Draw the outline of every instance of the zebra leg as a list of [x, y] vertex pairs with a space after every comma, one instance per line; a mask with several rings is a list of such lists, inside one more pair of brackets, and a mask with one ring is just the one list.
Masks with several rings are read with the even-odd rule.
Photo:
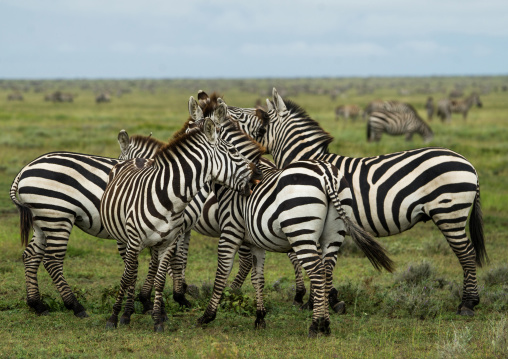
[[171, 254], [169, 263], [171, 267], [173, 274], [173, 298], [179, 305], [187, 308], [191, 308], [191, 304], [185, 297], [185, 290], [184, 281], [182, 277], [183, 269], [183, 264], [182, 254], [180, 250], [180, 244], [182, 244], [182, 239], [185, 237], [182, 234], [176, 242], [169, 250]]
[[231, 286], [232, 289], [237, 289], [241, 288], [247, 276], [251, 270], [252, 266], [252, 257], [251, 248], [243, 244], [239, 249], [238, 253], [239, 259], [239, 270]]
[[118, 319], [118, 315], [120, 312], [122, 307], [122, 303], [126, 292], [130, 287], [134, 287], [136, 281], [138, 268], [138, 260], [139, 250], [132, 248], [128, 246], [125, 255], [125, 263], [124, 272], [121, 279], [120, 283], [120, 287], [115, 303], [113, 307], [113, 313], [108, 319], [106, 323], [106, 329], [112, 329], [117, 327]]
[[[128, 290], [128, 296], [125, 308], [123, 313], [120, 319], [120, 325], [128, 325], [130, 322], [130, 318], [134, 311], [134, 297], [135, 287], [131, 286]], [[125, 262], [126, 245], [120, 241], [117, 240], [117, 248], [120, 255], [123, 261]]]
[[155, 277], [159, 263], [158, 256], [158, 250], [152, 247], [150, 248], [151, 256], [148, 272], [147, 276], [144, 282], [140, 292], [138, 296], [139, 301], [143, 304], [143, 314], [151, 314], [153, 309], [153, 303], [151, 300], [151, 295]]
[[293, 304], [302, 307], [303, 305], [303, 298], [306, 292], [306, 290], [302, 273], [302, 268], [294, 251], [289, 251], [287, 255], [291, 262], [293, 266], [295, 274], [295, 283], [296, 287], [294, 301], [293, 299]]
[[255, 329], [262, 329], [266, 328], [266, 323], [264, 319], [266, 315], [266, 310], [264, 306], [263, 296], [264, 284], [265, 283], [264, 276], [264, 272], [265, 250], [255, 247], [251, 247], [252, 257], [252, 271], [251, 280], [254, 287], [256, 291], [256, 312]]
[[33, 308], [38, 315], [45, 315], [49, 314], [49, 309], [41, 299], [40, 292], [38, 287], [37, 272], [45, 253], [45, 245], [41, 239], [44, 238], [44, 234], [38, 229], [34, 228], [34, 234], [30, 242], [23, 253], [23, 261], [25, 269], [25, 278], [27, 294], [27, 303], [29, 307]]
[[168, 269], [170, 265], [171, 258], [174, 257], [177, 245], [176, 243], [167, 248], [163, 251], [160, 247], [158, 252], [162, 254], [159, 257], [159, 265], [155, 279], [154, 283], [155, 291], [154, 306], [152, 314], [152, 318], [154, 322], [154, 332], [164, 332], [164, 325], [163, 323], [167, 317], [164, 307], [163, 298], [163, 292], [167, 275]]
[[185, 275], [187, 265], [188, 255], [189, 245], [190, 243], [191, 231], [186, 231], [182, 237], [181, 243], [178, 246], [180, 254], [182, 283], [184, 294], [186, 291], [188, 286], [186, 282]]
[[[298, 241], [295, 243], [291, 243], [296, 254], [306, 272], [309, 276], [314, 294], [314, 307], [312, 321], [308, 335], [310, 337], [316, 337], [319, 332], [326, 334], [329, 334], [329, 329], [330, 321], [327, 303], [325, 303], [326, 289], [326, 276], [324, 266], [318, 252], [317, 248], [310, 248], [306, 245], [299, 250]], [[300, 242], [307, 244], [309, 242], [301, 240]]]
[[[477, 286], [476, 265], [476, 252], [472, 242], [468, 238], [465, 229], [465, 222], [455, 223], [445, 218], [438, 219], [433, 217], [434, 222], [436, 223], [448, 242], [453, 251], [457, 257], [463, 269], [463, 289], [462, 300], [458, 307], [457, 314], [469, 316], [474, 316], [474, 307], [479, 303], [480, 299]], [[467, 211], [464, 218], [467, 218]]]
[[243, 234], [234, 235], [233, 231], [222, 231], [218, 246], [218, 264], [214, 284], [213, 292], [208, 305], [203, 315], [198, 319], [197, 324], [202, 325], [210, 322], [215, 319], [218, 306], [227, 282], [227, 279], [232, 270], [234, 257], [243, 241]]
[[[89, 317], [85, 309], [82, 304], [78, 301], [67, 282], [63, 274], [63, 263], [67, 248], [68, 239], [73, 225], [70, 221], [64, 220], [65, 221], [47, 223], [44, 227], [48, 229], [45, 230], [46, 240], [46, 252], [43, 261], [44, 266], [55, 284], [64, 302], [65, 307], [73, 311], [75, 316], [82, 318]], [[41, 228], [44, 226], [39, 222], [37, 225]]]

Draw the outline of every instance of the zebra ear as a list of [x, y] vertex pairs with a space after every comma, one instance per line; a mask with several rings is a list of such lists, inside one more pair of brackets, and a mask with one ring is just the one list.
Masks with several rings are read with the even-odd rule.
[[203, 113], [201, 108], [196, 100], [191, 96], [189, 100], [189, 105], [188, 103], [190, 117], [195, 121], [200, 121], [203, 117]]
[[217, 107], [214, 112], [214, 117], [217, 122], [217, 123], [222, 125], [226, 121], [227, 115], [227, 106], [224, 101], [220, 98], [219, 97], [217, 101], [219, 105]]
[[211, 144], [215, 144], [217, 137], [216, 126], [214, 122], [211, 118], [206, 118], [204, 121], [203, 130], [208, 140]]
[[118, 142], [120, 146], [121, 153], [124, 153], [127, 149], [129, 145], [129, 138], [128, 133], [124, 130], [123, 129], [119, 132], [118, 137]]
[[274, 111], [274, 107], [272, 103], [269, 99], [266, 99], [267, 109], [268, 112], [272, 111], [273, 109]]
[[199, 90], [198, 93], [198, 100], [199, 106], [203, 109], [210, 101], [210, 99], [206, 92], [202, 91], [204, 90]]
[[278, 113], [281, 113], [287, 110], [286, 106], [281, 96], [280, 96], [275, 88], [273, 88], [273, 100], [275, 108]]

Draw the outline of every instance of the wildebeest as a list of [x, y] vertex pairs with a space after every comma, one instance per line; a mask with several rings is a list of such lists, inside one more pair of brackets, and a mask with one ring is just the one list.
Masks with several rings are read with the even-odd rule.
[[341, 105], [335, 108], [335, 118], [336, 122], [340, 118], [349, 119], [350, 117], [353, 121], [357, 121], [356, 120], [360, 114], [361, 110], [359, 106], [352, 104], [354, 105]]
[[438, 102], [437, 109], [437, 116], [443, 121], [451, 121], [451, 113], [461, 113], [464, 120], [467, 118], [467, 114], [470, 108], [474, 105], [478, 107], [482, 107], [483, 105], [479, 96], [477, 93], [473, 92], [470, 96], [464, 99], [455, 100], [453, 99], [443, 99]]
[[22, 94], [18, 93], [12, 93], [7, 96], [7, 100], [10, 101], [23, 101], [24, 99]]
[[49, 94], [45, 95], [44, 100], [44, 101], [61, 102], [73, 102], [74, 98], [74, 95], [70, 93], [63, 93], [60, 91], [56, 91], [51, 94]]
[[97, 104], [100, 103], [110, 102], [111, 100], [110, 94], [105, 92], [104, 92], [97, 95], [95, 100]]

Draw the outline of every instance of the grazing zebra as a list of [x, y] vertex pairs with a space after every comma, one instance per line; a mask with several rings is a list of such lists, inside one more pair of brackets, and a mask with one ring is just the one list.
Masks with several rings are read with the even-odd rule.
[[417, 116], [417, 112], [412, 105], [403, 102], [397, 101], [392, 101], [374, 100], [367, 105], [364, 110], [363, 115], [365, 121], [373, 112], [384, 111], [402, 113], [413, 113]]
[[468, 97], [461, 100], [457, 100], [443, 99], [438, 102], [437, 109], [437, 115], [443, 122], [445, 121], [450, 122], [452, 113], [458, 113], [462, 114], [464, 120], [466, 120], [469, 109], [474, 105], [481, 108], [483, 105], [479, 96], [477, 93], [473, 93]]
[[378, 141], [382, 138], [383, 131], [390, 135], [406, 135], [406, 140], [410, 142], [414, 133], [420, 134], [425, 142], [430, 142], [433, 138], [433, 133], [430, 127], [416, 113], [410, 112], [398, 112], [379, 111], [371, 113], [367, 125], [367, 139], [369, 142]]
[[96, 96], [95, 100], [97, 104], [102, 103], [110, 102], [111, 101], [111, 97], [109, 93], [107, 93], [103, 92]]
[[335, 120], [338, 121], [341, 117], [345, 119], [349, 119], [350, 117], [353, 121], [357, 121], [356, 120], [360, 114], [361, 110], [357, 105], [342, 105], [335, 108]]
[[[218, 264], [212, 297], [203, 315], [198, 320], [198, 324], [208, 323], [215, 319], [219, 302], [232, 267], [234, 255], [243, 242], [250, 243], [253, 265], [252, 282], [256, 289], [257, 306], [255, 328], [264, 328], [266, 311], [263, 302], [264, 279], [263, 274], [265, 251], [284, 252], [294, 251], [300, 263], [310, 277], [314, 298], [314, 309], [312, 323], [309, 329], [309, 336], [316, 336], [319, 332], [330, 334], [328, 306], [326, 300], [332, 289], [332, 274], [336, 263], [338, 251], [346, 233], [350, 234], [355, 242], [365, 253], [377, 270], [383, 267], [391, 271], [392, 262], [386, 255], [382, 247], [366, 232], [349, 219], [352, 212], [351, 191], [347, 182], [335, 166], [322, 161], [312, 160], [302, 160], [290, 164], [281, 171], [261, 160], [259, 166], [263, 173], [263, 179], [255, 188], [250, 197], [242, 198], [232, 191], [219, 185], [213, 187], [219, 202], [221, 230], [218, 253]], [[319, 246], [322, 251], [321, 256], [318, 250]]]
[[[458, 313], [465, 315], [474, 315], [474, 308], [479, 302], [476, 273], [477, 266], [481, 267], [488, 259], [485, 248], [478, 176], [473, 166], [462, 155], [445, 148], [422, 148], [372, 157], [354, 158], [328, 153], [328, 145], [334, 139], [320, 127], [318, 123], [310, 118], [304, 110], [291, 101], [284, 101], [274, 88], [273, 93], [273, 104], [267, 100], [269, 121], [265, 121], [265, 132], [256, 127], [257, 134], [262, 132], [263, 136], [252, 136], [272, 155], [277, 168], [283, 168], [292, 162], [303, 159], [320, 159], [334, 164], [344, 175], [353, 190], [353, 214], [355, 221], [367, 231], [378, 237], [388, 236], [404, 232], [420, 221], [432, 220], [445, 237], [462, 266], [464, 275], [462, 300], [458, 307]], [[467, 236], [465, 228], [470, 210], [470, 240]]]
[[10, 101], [23, 101], [24, 99], [23, 95], [19, 93], [12, 93], [7, 96], [7, 100]]
[[429, 96], [425, 105], [425, 109], [427, 113], [427, 118], [430, 122], [433, 118], [433, 116], [435, 111], [435, 107], [433, 99], [433, 97]]
[[[123, 300], [126, 290], [134, 285], [137, 275], [137, 258], [142, 248], [149, 247], [157, 253], [159, 262], [155, 282], [155, 297], [153, 313], [154, 331], [164, 331], [162, 313], [162, 293], [169, 264], [176, 259], [178, 238], [184, 233], [184, 210], [207, 181], [212, 180], [232, 188], [246, 196], [250, 194], [250, 181], [254, 174], [255, 164], [243, 156], [247, 152], [258, 159], [262, 154], [261, 147], [238, 129], [227, 126], [228, 138], [234, 137], [243, 145], [240, 149], [224, 139], [226, 128], [221, 125], [226, 119], [226, 105], [217, 108], [213, 114], [214, 119], [207, 117], [188, 132], [180, 135], [163, 147], [150, 159], [135, 159], [123, 162], [114, 167], [109, 176], [109, 182], [102, 197], [100, 207], [101, 220], [108, 233], [127, 245], [125, 256], [125, 267], [116, 301], [113, 307], [113, 313], [107, 322], [107, 328], [116, 327]], [[192, 96], [189, 102], [189, 111], [194, 120], [203, 118], [203, 113]]]

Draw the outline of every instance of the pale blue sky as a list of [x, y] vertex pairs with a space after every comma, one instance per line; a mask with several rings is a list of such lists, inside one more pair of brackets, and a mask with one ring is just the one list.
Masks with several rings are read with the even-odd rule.
[[508, 0], [471, 0], [378, 1], [368, 0], [343, 1], [323, 0], [262, 1], [121, 0], [0, 0], [0, 78], [219, 78], [381, 76], [474, 75], [508, 74]]

